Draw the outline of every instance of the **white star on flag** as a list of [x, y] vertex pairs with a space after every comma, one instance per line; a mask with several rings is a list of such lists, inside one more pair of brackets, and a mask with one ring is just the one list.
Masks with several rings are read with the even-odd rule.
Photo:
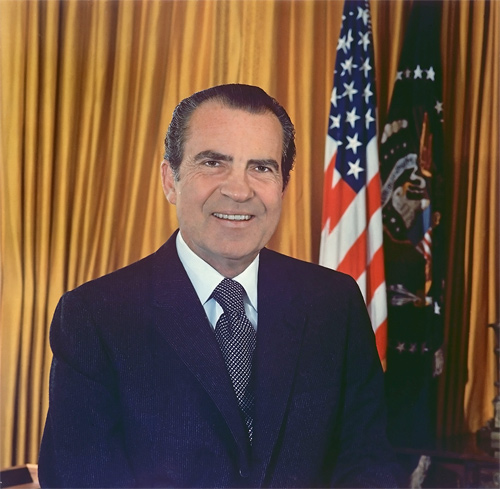
[[373, 92], [371, 92], [370, 87], [370, 83], [368, 83], [365, 87], [363, 92], [363, 96], [365, 100], [365, 104], [368, 105], [370, 96], [373, 95]]
[[368, 72], [373, 68], [370, 65], [370, 60], [368, 57], [364, 62], [361, 68], [363, 70], [365, 78], [368, 76]]
[[365, 115], [365, 126], [368, 131], [370, 123], [375, 121], [375, 117], [374, 119], [371, 115], [371, 109], [368, 109], [368, 110]]
[[338, 97], [337, 95], [337, 91], [336, 86], [332, 92], [331, 98], [331, 102], [335, 108], [337, 105], [337, 101]]
[[359, 173], [364, 171], [364, 169], [359, 166], [360, 164], [360, 159], [357, 159], [356, 163], [348, 162], [350, 168], [347, 174], [348, 175], [354, 175], [357, 181]]
[[358, 43], [358, 45], [363, 45], [363, 49], [366, 51], [370, 43], [369, 36], [369, 32], [365, 32], [367, 33], [359, 33], [360, 37], [360, 39]]
[[367, 26], [368, 20], [370, 16], [368, 7], [364, 9], [358, 8], [358, 13], [357, 20], [362, 19], [364, 26]]
[[337, 128], [341, 127], [340, 126], [340, 115], [337, 116], [331, 115], [330, 118], [332, 120], [332, 124], [330, 125], [330, 129]]
[[354, 128], [356, 120], [358, 120], [360, 117], [356, 115], [356, 107], [354, 107], [349, 113], [349, 110], [346, 114], [346, 122], [350, 124], [352, 128]]
[[354, 89], [354, 81], [350, 84], [345, 84], [344, 82], [345, 91], [343, 95], [347, 95], [349, 97], [349, 101], [352, 102], [352, 96], [358, 93], [358, 90]]
[[347, 36], [346, 45], [346, 49], [349, 50], [351, 49], [351, 44], [354, 39], [352, 36], [352, 34], [351, 30], [349, 30]]
[[343, 69], [342, 75], [344, 75], [346, 71], [350, 74], [352, 73], [352, 69], [357, 67], [357, 65], [353, 65], [353, 61], [352, 57], [350, 58], [341, 64]]
[[357, 148], [362, 145], [362, 143], [358, 141], [358, 133], [354, 133], [354, 137], [345, 136], [349, 142], [347, 146], [346, 145], [346, 149], [351, 149], [355, 155], [356, 153], [357, 155]]
[[337, 51], [341, 50], [345, 53], [347, 52], [346, 41], [345, 36], [340, 38], [339, 39], [337, 47]]

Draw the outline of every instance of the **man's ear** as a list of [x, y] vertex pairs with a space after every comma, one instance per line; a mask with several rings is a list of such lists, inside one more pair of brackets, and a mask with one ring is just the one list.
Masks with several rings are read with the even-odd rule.
[[175, 185], [175, 177], [169, 162], [168, 160], [163, 160], [161, 164], [161, 173], [162, 185], [164, 193], [168, 202], [174, 205], [176, 204], [177, 197]]

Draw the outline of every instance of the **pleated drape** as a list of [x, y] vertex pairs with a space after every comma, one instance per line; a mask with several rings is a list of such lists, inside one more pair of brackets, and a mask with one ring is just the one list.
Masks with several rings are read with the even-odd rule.
[[449, 189], [447, 206], [449, 246], [446, 311], [446, 374], [442, 379], [440, 395], [440, 426], [443, 434], [478, 430], [493, 414], [492, 401], [496, 394], [494, 384], [499, 374], [494, 353], [494, 332], [487, 324], [499, 322], [500, 290], [499, 220], [500, 112], [500, 3], [496, 1], [454, 1], [443, 3], [445, 21], [443, 25], [444, 99], [447, 112], [445, 123], [446, 171]]
[[[159, 173], [165, 131], [177, 101], [193, 92], [217, 83], [238, 82], [260, 85], [286, 107], [297, 127], [297, 163], [285, 199], [282, 221], [269, 246], [304, 260], [317, 261], [319, 250], [324, 144], [334, 63], [343, 5], [343, 1], [226, 0], [0, 0], [0, 217], [0, 293], [1, 356], [0, 467], [35, 461], [48, 403], [48, 379], [51, 356], [48, 344], [48, 331], [54, 308], [61, 294], [90, 279], [137, 260], [158, 248], [177, 226], [175, 211], [162, 196]], [[450, 243], [446, 321], [448, 353], [440, 409], [444, 433], [477, 429], [491, 414], [494, 370], [493, 339], [485, 325], [498, 320], [498, 114], [500, 2], [464, 1], [444, 2], [442, 45], [444, 74], [445, 120]], [[411, 1], [371, 1], [379, 109], [379, 128], [384, 124]]]

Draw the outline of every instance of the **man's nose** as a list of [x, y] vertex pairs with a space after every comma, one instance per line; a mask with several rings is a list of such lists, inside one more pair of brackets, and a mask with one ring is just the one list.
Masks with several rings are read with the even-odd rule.
[[221, 185], [220, 190], [223, 195], [228, 197], [237, 202], [244, 202], [253, 197], [254, 191], [250, 183], [246, 170], [232, 168], [230, 172], [228, 172], [227, 176]]

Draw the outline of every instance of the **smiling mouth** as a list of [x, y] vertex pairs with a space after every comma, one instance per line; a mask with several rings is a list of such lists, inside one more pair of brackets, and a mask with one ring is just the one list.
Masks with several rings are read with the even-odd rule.
[[244, 214], [231, 214], [213, 213], [214, 216], [220, 219], [232, 221], [249, 221], [253, 217], [252, 215]]

